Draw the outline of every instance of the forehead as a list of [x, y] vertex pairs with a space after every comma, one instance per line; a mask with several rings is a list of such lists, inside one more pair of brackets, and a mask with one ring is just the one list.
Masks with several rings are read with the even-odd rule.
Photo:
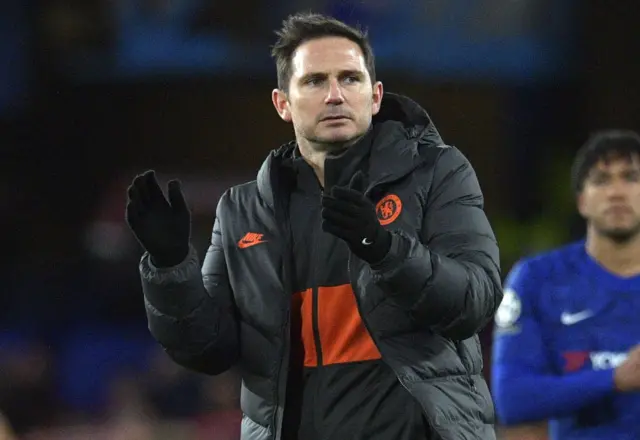
[[298, 77], [313, 73], [330, 73], [343, 70], [360, 71], [366, 71], [366, 65], [363, 53], [358, 44], [348, 39], [340, 37], [325, 37], [308, 41], [300, 45], [293, 54], [292, 61], [292, 75]]
[[631, 170], [640, 170], [640, 156], [636, 154], [623, 155], [614, 153], [606, 157], [599, 159], [590, 170], [590, 173], [610, 173], [623, 172]]

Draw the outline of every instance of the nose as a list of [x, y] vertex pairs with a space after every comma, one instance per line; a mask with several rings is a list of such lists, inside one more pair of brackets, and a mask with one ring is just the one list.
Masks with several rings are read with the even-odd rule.
[[335, 79], [331, 79], [329, 82], [329, 87], [327, 95], [325, 99], [325, 104], [340, 104], [345, 101], [342, 92], [339, 82]]
[[626, 182], [620, 179], [613, 179], [607, 188], [607, 195], [609, 199], [616, 200], [626, 199], [627, 190], [627, 186]]

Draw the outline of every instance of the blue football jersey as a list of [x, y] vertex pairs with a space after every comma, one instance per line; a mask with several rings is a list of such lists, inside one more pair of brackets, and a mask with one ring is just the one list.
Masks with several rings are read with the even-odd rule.
[[519, 262], [513, 268], [504, 283], [504, 298], [496, 314], [492, 363], [492, 387], [499, 421], [505, 425], [549, 420], [551, 438], [555, 440], [591, 439], [640, 440], [640, 393], [620, 393], [615, 391], [613, 379], [614, 368], [624, 362], [630, 349], [640, 343], [640, 275], [628, 278], [619, 277], [606, 270], [585, 252], [585, 243], [581, 241]]

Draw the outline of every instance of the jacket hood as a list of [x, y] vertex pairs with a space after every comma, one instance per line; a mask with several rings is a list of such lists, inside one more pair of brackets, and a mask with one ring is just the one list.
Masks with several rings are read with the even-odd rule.
[[409, 138], [418, 138], [425, 141], [439, 145], [444, 143], [441, 137], [426, 110], [421, 107], [418, 103], [407, 97], [402, 95], [391, 93], [386, 93], [383, 98], [382, 104], [379, 112], [373, 118], [372, 122], [374, 126], [390, 121], [400, 122], [404, 127]]
[[[380, 110], [372, 119], [372, 130], [390, 135], [389, 142], [377, 142], [380, 153], [383, 148], [385, 156], [389, 156], [390, 152], [386, 144], [393, 144], [394, 149], [397, 144], [396, 140], [400, 137], [411, 142], [405, 144], [401, 150], [394, 152], [400, 156], [410, 156], [413, 161], [417, 160], [419, 144], [431, 146], [440, 146], [444, 143], [427, 112], [417, 103], [408, 97], [393, 93], [385, 93]], [[272, 181], [275, 174], [281, 174], [276, 178], [282, 182], [282, 173], [286, 173], [286, 167], [276, 166], [293, 158], [297, 143], [293, 140], [272, 151], [262, 165], [258, 173], [257, 182], [261, 193], [269, 205], [273, 206], [272, 193], [271, 189], [276, 182]], [[278, 173], [271, 172], [278, 167]]]

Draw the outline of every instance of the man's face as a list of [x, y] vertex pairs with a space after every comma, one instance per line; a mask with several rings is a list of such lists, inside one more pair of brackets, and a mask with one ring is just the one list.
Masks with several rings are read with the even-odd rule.
[[583, 189], [578, 198], [578, 206], [581, 214], [598, 233], [621, 242], [629, 240], [640, 232], [640, 157], [635, 156], [631, 159], [617, 158], [606, 161], [602, 160], [595, 165], [586, 178]]
[[313, 148], [331, 151], [340, 148], [363, 135], [370, 125], [373, 116], [379, 111], [382, 98], [382, 84], [378, 82], [372, 85], [363, 54], [358, 44], [342, 37], [326, 37], [308, 41], [299, 46], [292, 56], [292, 72], [288, 93], [275, 89], [272, 95], [274, 105], [283, 120], [293, 123], [295, 133], [298, 139], [306, 139]]

